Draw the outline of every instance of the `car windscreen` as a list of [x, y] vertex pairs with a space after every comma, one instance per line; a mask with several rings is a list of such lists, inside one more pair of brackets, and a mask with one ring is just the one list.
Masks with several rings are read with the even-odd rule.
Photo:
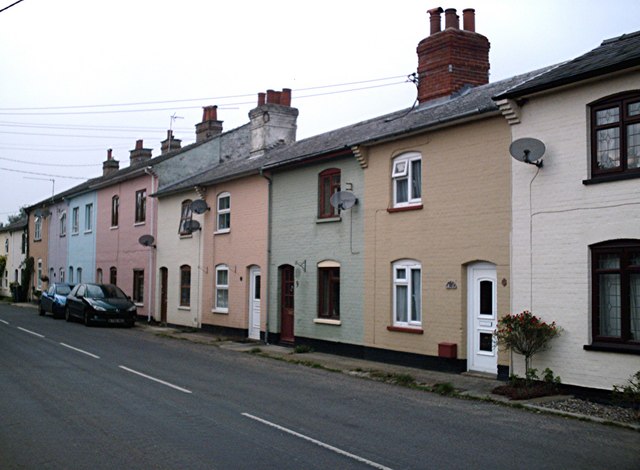
[[56, 288], [55, 293], [59, 295], [67, 295], [69, 294], [71, 290], [69, 286], [65, 285], [57, 285]]

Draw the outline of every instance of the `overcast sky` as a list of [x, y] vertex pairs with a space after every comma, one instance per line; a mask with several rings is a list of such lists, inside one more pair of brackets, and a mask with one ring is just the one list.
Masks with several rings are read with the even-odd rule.
[[[506, 0], [440, 3], [429, 0], [325, 0], [319, 3], [300, 0], [169, 1], [161, 0], [24, 0], [0, 13], [0, 222], [20, 209], [80, 183], [85, 178], [100, 176], [108, 147], [112, 148], [123, 169], [138, 138], [156, 155], [170, 125], [185, 146], [195, 140], [194, 127], [202, 119], [202, 106], [215, 104], [226, 131], [247, 123], [249, 110], [256, 106], [258, 91], [293, 89], [292, 106], [299, 108], [298, 139], [413, 105], [416, 87], [405, 80], [417, 67], [416, 45], [429, 34], [428, 9], [437, 7], [476, 10], [476, 31], [490, 40], [491, 82], [574, 58], [598, 46], [605, 39], [640, 30], [640, 0], [546, 0], [524, 1]], [[0, 0], [1, 10], [17, 0]]]

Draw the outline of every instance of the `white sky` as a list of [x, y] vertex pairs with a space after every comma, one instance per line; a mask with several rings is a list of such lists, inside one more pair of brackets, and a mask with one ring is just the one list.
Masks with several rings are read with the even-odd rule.
[[[218, 116], [227, 131], [246, 123], [260, 91], [293, 88], [292, 105], [299, 109], [298, 140], [309, 136], [413, 105], [416, 87], [403, 79], [417, 68], [416, 45], [429, 34], [429, 8], [456, 8], [460, 17], [464, 8], [476, 9], [476, 31], [490, 40], [491, 82], [573, 58], [598, 46], [605, 39], [640, 30], [640, 0], [521, 0], [484, 0], [444, 3], [422, 0], [325, 0], [319, 3], [300, 0], [167, 1], [163, 0], [26, 0], [0, 13], [0, 222], [19, 211], [19, 207], [33, 204], [63, 190], [83, 181], [60, 176], [98, 177], [109, 147], [122, 168], [128, 165], [129, 152], [139, 138], [156, 156], [174, 114], [180, 118], [173, 122], [174, 135], [185, 145], [195, 141], [194, 125], [202, 119], [202, 106], [218, 104]], [[193, 100], [168, 103], [64, 109], [51, 108], [176, 100]], [[318, 87], [383, 79], [388, 79], [329, 88]], [[1, 10], [16, 0], [0, 0]], [[155, 111], [112, 112], [151, 109]]]

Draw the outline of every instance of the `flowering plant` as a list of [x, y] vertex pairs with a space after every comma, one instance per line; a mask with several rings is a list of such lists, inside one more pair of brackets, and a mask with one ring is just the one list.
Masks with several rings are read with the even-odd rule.
[[525, 370], [528, 372], [531, 368], [531, 359], [534, 354], [547, 348], [549, 341], [560, 334], [561, 330], [556, 324], [555, 321], [549, 324], [534, 315], [530, 312], [526, 310], [518, 314], [509, 314], [499, 320], [494, 336], [498, 344], [524, 356], [525, 358]]

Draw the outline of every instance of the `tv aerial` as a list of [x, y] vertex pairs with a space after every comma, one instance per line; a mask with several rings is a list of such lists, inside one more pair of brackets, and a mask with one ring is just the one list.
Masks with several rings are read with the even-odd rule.
[[210, 208], [204, 200], [200, 199], [196, 200], [194, 200], [190, 205], [191, 210], [195, 213], [198, 214], [202, 214], [209, 210], [210, 210]]
[[539, 168], [543, 166], [543, 162], [541, 159], [545, 152], [546, 148], [543, 142], [534, 138], [521, 138], [512, 142], [509, 148], [510, 153], [513, 158], [517, 160], [525, 163], [534, 165]]
[[145, 235], [140, 236], [138, 242], [142, 245], [148, 247], [152, 247], [156, 248], [154, 244], [155, 240], [153, 236], [149, 234]]
[[34, 215], [37, 217], [41, 217], [45, 218], [52, 214], [51, 213], [48, 209], [41, 209], [39, 208], [34, 210]]
[[338, 191], [331, 196], [329, 201], [332, 207], [342, 210], [348, 209], [354, 206], [359, 201], [356, 197], [352, 192], [348, 191]]

